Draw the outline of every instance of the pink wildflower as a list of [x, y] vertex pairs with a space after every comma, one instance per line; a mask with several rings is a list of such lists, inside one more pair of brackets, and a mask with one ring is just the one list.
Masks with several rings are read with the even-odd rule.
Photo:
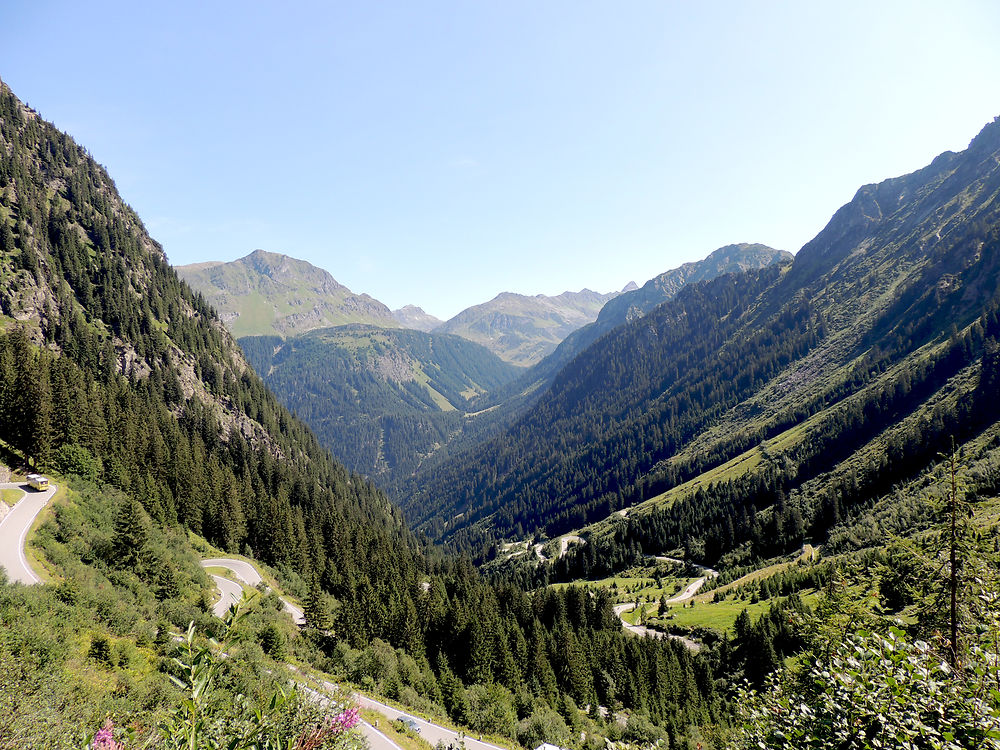
[[356, 707], [345, 710], [333, 717], [328, 717], [321, 725], [308, 730], [298, 737], [295, 747], [296, 750], [314, 750], [320, 747], [328, 740], [356, 726], [360, 721], [360, 709]]
[[110, 718], [107, 718], [102, 728], [95, 733], [92, 744], [92, 750], [124, 750], [124, 743], [120, 744], [115, 741], [113, 737], [113, 731], [114, 727]]
[[338, 732], [348, 730], [356, 726], [360, 720], [360, 709], [357, 707], [346, 710], [334, 717], [330, 722], [331, 728]]

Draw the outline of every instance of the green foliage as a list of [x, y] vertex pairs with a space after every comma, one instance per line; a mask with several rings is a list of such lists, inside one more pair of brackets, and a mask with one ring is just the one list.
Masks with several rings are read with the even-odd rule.
[[[997, 549], [959, 522], [956, 511], [964, 508], [954, 453], [947, 465], [943, 518], [937, 527], [919, 533], [914, 540], [898, 542], [866, 568], [856, 567], [831, 580], [816, 617], [807, 620], [810, 644], [799, 665], [790, 672], [775, 671], [760, 692], [744, 689], [739, 698], [744, 720], [743, 746], [758, 748], [865, 748], [888, 747], [923, 748], [1000, 748], [1000, 596]], [[908, 578], [905, 594], [885, 597], [879, 593]], [[871, 581], [871, 567], [881, 572], [882, 580]]]
[[145, 556], [149, 533], [149, 520], [139, 503], [132, 498], [126, 498], [119, 507], [116, 514], [114, 531], [111, 541], [111, 564], [116, 567], [124, 569], [134, 569]]
[[88, 654], [90, 658], [106, 666], [116, 666], [115, 662], [113, 658], [112, 647], [109, 639], [104, 633], [100, 633], [93, 636]]
[[301, 750], [305, 748], [341, 748], [355, 745], [345, 733], [356, 722], [357, 712], [342, 712], [332, 719], [321, 719], [315, 701], [304, 700], [295, 688], [288, 692], [279, 688], [259, 709], [251, 706], [243, 695], [229, 696], [219, 693], [215, 685], [221, 669], [220, 655], [229, 651], [238, 639], [247, 601], [245, 597], [243, 602], [234, 606], [225, 618], [223, 635], [220, 643], [197, 644], [193, 622], [188, 628], [180, 655], [172, 659], [178, 672], [170, 677], [185, 695], [179, 707], [158, 726], [166, 748], [174, 750]]
[[513, 706], [513, 697], [510, 691], [501, 685], [493, 684], [474, 684], [465, 691], [465, 725], [480, 733], [514, 737], [517, 719]]
[[[645, 707], [653, 721], [686, 725], [711, 713], [716, 705], [709, 665], [676, 644], [630, 642], [602, 601], [586, 602], [578, 593], [531, 596], [515, 588], [490, 586], [467, 562], [424, 549], [403, 527], [401, 514], [373, 484], [336, 463], [310, 430], [277, 401], [251, 369], [207, 302], [180, 281], [133, 211], [122, 202], [106, 172], [69, 138], [24, 109], [5, 86], [0, 86], [0, 172], [4, 215], [19, 217], [12, 231], [18, 252], [0, 255], [0, 313], [29, 319], [0, 335], [0, 439], [31, 464], [72, 455], [78, 445], [93, 457], [100, 488], [79, 480], [79, 502], [56, 506], [36, 536], [37, 545], [64, 581], [49, 594], [77, 620], [44, 650], [73, 647], [73, 656], [104, 679], [121, 679], [129, 708], [112, 712], [124, 723], [140, 715], [131, 697], [163, 681], [136, 679], [133, 672], [171, 654], [160, 623], [212, 633], [219, 625], [208, 613], [211, 589], [186, 538], [190, 530], [221, 549], [246, 552], [300, 585], [302, 599], [313, 579], [330, 605], [333, 632], [346, 641], [342, 652], [333, 638], [313, 628], [299, 638], [265, 596], [247, 624], [277, 656], [283, 637], [286, 651], [337, 668], [337, 654], [372, 649], [373, 667], [391, 651], [396, 668], [362, 675], [387, 691], [446, 706], [459, 718], [465, 714], [465, 687], [484, 675], [511, 692], [525, 687], [552, 707], [570, 705], [567, 695]], [[280, 672], [255, 639], [238, 644], [239, 656], [219, 667], [220, 696], [246, 695], [259, 709]], [[76, 643], [71, 633], [107, 633], [116, 667], [100, 667], [85, 658], [90, 643]], [[50, 712], [57, 727], [100, 727], [103, 717], [73, 717], [80, 704], [66, 700], [66, 708]], [[452, 363], [433, 375], [442, 392], [462, 394]], [[679, 689], [658, 687], [650, 663], [658, 663]], [[436, 347], [436, 356], [460, 357], [463, 349], [449, 340]], [[53, 681], [69, 673], [69, 654], [59, 657]], [[478, 378], [504, 376], [486, 360]], [[404, 386], [406, 399], [418, 399], [422, 385]], [[13, 692], [35, 677], [33, 664]], [[89, 707], [109, 705], [81, 692]], [[65, 693], [54, 685], [51, 700], [56, 705]], [[43, 606], [32, 615], [48, 622]], [[476, 659], [469, 652], [475, 635]]]
[[535, 711], [528, 717], [519, 722], [517, 729], [517, 740], [524, 747], [533, 749], [546, 742], [565, 748], [570, 742], [570, 730], [563, 718], [555, 710], [545, 708]]
[[258, 634], [258, 638], [263, 652], [272, 658], [278, 661], [283, 661], [286, 657], [286, 643], [284, 635], [278, 627], [273, 623], [264, 626]]
[[75, 474], [85, 479], [93, 481], [98, 479], [102, 468], [100, 463], [87, 448], [80, 445], [65, 443], [55, 450], [51, 458], [51, 463], [54, 469], [63, 474]]
[[910, 641], [902, 630], [894, 628], [882, 634], [861, 631], [834, 645], [829, 655], [812, 655], [809, 667], [792, 685], [775, 676], [760, 693], [744, 692], [741, 696], [745, 726], [742, 748], [841, 748], [848, 750], [887, 747], [940, 749], [944, 750], [1000, 748], [1000, 676], [996, 652], [974, 647], [962, 673], [952, 671], [942, 653], [923, 641]]

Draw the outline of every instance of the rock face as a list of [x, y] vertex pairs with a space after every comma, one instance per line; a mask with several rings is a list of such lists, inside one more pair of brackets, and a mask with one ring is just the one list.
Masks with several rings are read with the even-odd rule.
[[782, 261], [789, 261], [793, 258], [790, 253], [755, 243], [739, 243], [721, 247], [702, 260], [683, 264], [679, 267], [663, 273], [646, 282], [641, 288], [623, 290], [623, 294], [610, 301], [600, 312], [595, 324], [601, 334], [644, 314], [658, 305], [674, 297], [684, 285], [709, 280], [726, 273], [738, 273], [767, 266]]
[[500, 294], [491, 301], [468, 308], [435, 329], [435, 333], [452, 333], [485, 346], [506, 361], [516, 365], [529, 366], [536, 363], [553, 351], [564, 338], [577, 329], [595, 320], [605, 303], [616, 296], [617, 292], [603, 294], [587, 289], [577, 292], [565, 292], [557, 296], [528, 296], [506, 292]]
[[299, 334], [319, 328], [356, 323], [395, 327], [399, 325], [388, 307], [366, 294], [356, 294], [336, 281], [329, 273], [306, 262], [280, 254], [256, 250], [247, 256], [232, 262], [209, 262], [176, 267], [178, 274], [196, 290], [203, 294], [235, 336], [278, 334], [283, 336]]
[[427, 313], [420, 307], [413, 305], [407, 305], [397, 310], [393, 310], [392, 314], [396, 321], [404, 328], [426, 332], [430, 332], [442, 324], [442, 321], [434, 316]]

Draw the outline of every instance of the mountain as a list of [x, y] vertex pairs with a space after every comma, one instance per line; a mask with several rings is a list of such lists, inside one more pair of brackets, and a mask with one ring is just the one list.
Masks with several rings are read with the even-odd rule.
[[329, 326], [357, 323], [394, 327], [399, 325], [388, 307], [365, 294], [358, 295], [336, 281], [329, 273], [306, 262], [275, 253], [257, 250], [233, 262], [209, 262], [176, 267], [177, 273], [218, 311], [221, 318], [235, 337], [272, 334], [287, 336]]
[[495, 438], [516, 421], [547, 391], [556, 377], [573, 359], [601, 336], [674, 296], [685, 283], [710, 279], [722, 274], [738, 272], [790, 260], [792, 256], [785, 252], [754, 244], [739, 244], [720, 248], [701, 261], [690, 263], [664, 273], [649, 281], [641, 289], [633, 281], [603, 307], [597, 320], [568, 335], [552, 353], [520, 374], [517, 378], [481, 396], [477, 402], [475, 416], [467, 420], [461, 433], [454, 433], [446, 449], [426, 456], [412, 476], [399, 476], [383, 487], [402, 503], [426, 482], [432, 484], [436, 481], [433, 477], [440, 463], [491, 438]]
[[[972, 440], [996, 422], [1000, 405], [987, 386], [996, 376], [997, 301], [1000, 281], [1000, 121], [993, 122], [962, 153], [944, 153], [919, 172], [864, 187], [791, 262], [684, 286], [676, 297], [603, 336], [562, 369], [540, 399], [506, 432], [437, 467], [403, 504], [411, 520], [431, 535], [477, 551], [499, 539], [521, 538], [537, 532], [562, 533], [607, 518], [602, 534], [653, 553], [686, 547], [691, 558], [711, 563], [738, 551], [762, 558], [791, 550], [804, 539], [823, 540], [837, 523], [875, 502], [894, 485], [919, 473], [955, 440]], [[584, 553], [567, 554], [567, 560], [602, 553], [595, 544]]]
[[[726, 705], [716, 692], [712, 661], [674, 640], [631, 639], [614, 615], [610, 597], [574, 588], [533, 593], [484, 580], [470, 564], [419, 542], [402, 526], [400, 513], [373, 484], [334, 461], [309, 429], [278, 402], [253, 371], [213, 308], [178, 276], [104, 169], [70, 138], [23, 105], [0, 81], [0, 453], [12, 468], [50, 470], [61, 491], [52, 498], [38, 529], [25, 534], [51, 582], [37, 586], [11, 585], [0, 575], [0, 684], [4, 735], [27, 747], [77, 747], [106, 720], [136, 729], [135, 745], [183, 744], [208, 747], [301, 746], [320, 737], [311, 703], [288, 695], [287, 654], [318, 669], [333, 670], [410, 707], [463, 722], [470, 732], [502, 735], [534, 746], [539, 733], [521, 733], [515, 704], [528, 722], [571, 737], [570, 725], [589, 727], [585, 706], [611, 705], [642, 715], [640, 726], [589, 729], [597, 747], [607, 733], [633, 743], [652, 735], [671, 745], [688, 744], [689, 727], [716, 721]], [[223, 551], [267, 562], [276, 581], [303, 601], [307, 627], [301, 631], [285, 619], [273, 595], [254, 595], [237, 640], [208, 610], [216, 588], [198, 560]], [[219, 634], [226, 659], [214, 681]], [[255, 728], [271, 724], [283, 737], [262, 737]]]
[[462, 433], [474, 400], [512, 380], [519, 370], [479, 345], [453, 335], [353, 325], [318, 330], [285, 340], [275, 337], [248, 337], [238, 340], [252, 365], [278, 397], [314, 430], [321, 441], [349, 468], [392, 484], [397, 477], [411, 473], [423, 460]]
[[548, 385], [561, 369], [604, 334], [645, 314], [658, 305], [675, 297], [684, 285], [710, 280], [724, 274], [741, 272], [791, 260], [791, 254], [759, 244], [740, 243], [719, 248], [702, 260], [687, 263], [661, 274], [646, 282], [641, 288], [632, 283], [619, 294], [608, 301], [600, 311], [596, 320], [570, 333], [553, 351], [524, 374], [508, 391], [514, 390], [536, 392]]
[[[20, 103], [5, 85], [0, 85], [0, 307], [4, 317], [8, 355], [0, 369], [5, 390], [0, 431], [27, 464], [55, 466], [68, 455], [88, 455], [100, 480], [133, 497], [156, 522], [183, 525], [225, 550], [248, 550], [267, 563], [323, 571], [329, 553], [354, 559], [348, 538], [363, 534], [371, 544], [404, 558], [409, 540], [397, 510], [370, 484], [356, 480], [321, 447], [312, 433], [277, 402], [253, 371], [214, 310], [169, 267], [163, 250], [147, 233], [139, 217], [121, 200], [109, 175], [74, 142]], [[348, 534], [307, 559], [305, 527], [320, 528], [336, 517]], [[378, 519], [378, 532], [363, 530], [372, 519]]]
[[602, 294], [586, 289], [577, 292], [567, 292], [551, 297], [543, 295], [528, 296], [506, 292], [500, 294], [490, 301], [468, 308], [434, 329], [435, 333], [451, 333], [483, 345], [506, 361], [523, 366], [534, 364], [552, 351], [571, 332], [595, 320], [600, 310], [616, 293]]
[[430, 332], [442, 324], [441, 320], [425, 312], [422, 308], [412, 305], [407, 305], [402, 308], [392, 311], [392, 315], [399, 325], [405, 328], [426, 332]]

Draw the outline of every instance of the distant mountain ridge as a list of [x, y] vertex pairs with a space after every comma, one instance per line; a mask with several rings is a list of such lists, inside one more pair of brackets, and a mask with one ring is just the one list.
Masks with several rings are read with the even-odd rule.
[[523, 366], [529, 366], [538, 362], [554, 350], [563, 339], [577, 329], [595, 320], [605, 303], [617, 296], [619, 291], [603, 294], [587, 289], [576, 292], [567, 292], [554, 296], [539, 295], [529, 296], [507, 292], [501, 293], [488, 302], [467, 308], [435, 329], [439, 333], [452, 333], [485, 346], [506, 361]]
[[790, 262], [685, 286], [674, 299], [633, 315], [628, 300], [614, 301], [606, 314], [631, 319], [600, 337], [562, 368], [540, 398], [505, 432], [415, 478], [399, 496], [412, 523], [433, 538], [448, 539], [465, 550], [482, 550], [496, 541], [566, 533], [603, 518], [609, 534], [622, 530], [648, 553], [685, 546], [693, 558], [712, 564], [725, 554], [755, 554], [763, 558], [795, 549], [806, 536], [820, 540], [850, 512], [858, 512], [950, 450], [1000, 421], [996, 388], [1000, 366], [1000, 118], [984, 128], [963, 153], [944, 152], [924, 169], [862, 188]]
[[465, 414], [476, 409], [472, 404], [479, 396], [507, 383], [518, 374], [518, 369], [478, 344], [450, 334], [434, 334], [403, 328], [389, 329], [357, 324], [317, 330], [284, 340], [274, 336], [244, 337], [239, 341], [249, 361], [281, 399], [315, 430], [321, 441], [350, 469], [391, 482], [396, 476], [410, 473], [426, 458], [444, 446], [465, 428]]
[[526, 367], [539, 361], [574, 330], [595, 320], [604, 304], [619, 293], [602, 294], [588, 289], [551, 296], [528, 296], [504, 291], [488, 302], [470, 307], [444, 323], [413, 304], [394, 310], [367, 294], [358, 294], [338, 282], [329, 272], [300, 259], [259, 249], [232, 262], [209, 261], [175, 267], [178, 275], [203, 295], [235, 337], [274, 335], [289, 337], [332, 326], [358, 324], [456, 335], [486, 347], [509, 363]]
[[427, 332], [433, 331], [444, 322], [434, 316], [427, 313], [420, 307], [413, 305], [406, 305], [399, 309], [392, 311], [392, 315], [401, 326], [405, 328]]
[[230, 262], [206, 262], [175, 267], [176, 271], [217, 310], [222, 320], [235, 336], [274, 334], [285, 336], [298, 334], [319, 328], [356, 323], [395, 327], [400, 326], [387, 306], [366, 294], [356, 294], [338, 282], [326, 271], [307, 262], [284, 255], [258, 249], [243, 258]]

